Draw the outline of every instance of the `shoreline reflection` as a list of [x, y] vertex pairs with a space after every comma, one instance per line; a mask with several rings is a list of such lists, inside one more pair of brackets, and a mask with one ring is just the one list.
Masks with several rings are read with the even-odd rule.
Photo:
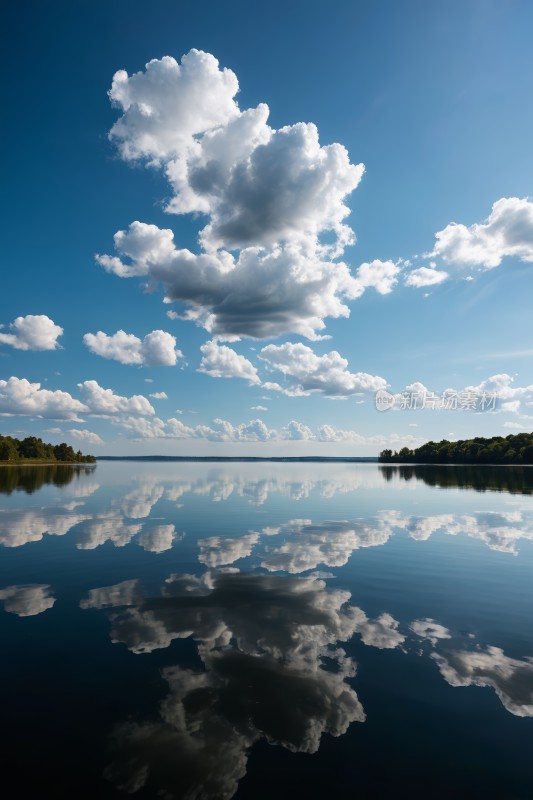
[[414, 464], [384, 465], [379, 463], [379, 469], [386, 481], [391, 481], [398, 477], [405, 481], [411, 481], [413, 478], [430, 486], [445, 488], [473, 489], [480, 492], [496, 491], [520, 494], [533, 494], [533, 468], [519, 465], [462, 465]]

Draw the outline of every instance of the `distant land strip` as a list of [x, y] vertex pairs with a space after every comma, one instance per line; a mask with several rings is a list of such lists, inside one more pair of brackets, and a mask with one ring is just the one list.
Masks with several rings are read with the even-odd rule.
[[318, 462], [316, 463], [325, 462], [346, 463], [357, 462], [378, 462], [378, 456], [362, 457], [323, 457], [319, 456], [299, 457], [252, 457], [238, 456], [234, 457], [224, 456], [172, 456], [150, 455], [148, 456], [97, 456], [97, 461], [115, 461], [180, 462]]

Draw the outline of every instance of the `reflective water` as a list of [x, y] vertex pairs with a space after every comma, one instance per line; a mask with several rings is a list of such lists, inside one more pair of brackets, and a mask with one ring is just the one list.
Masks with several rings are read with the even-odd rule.
[[31, 797], [114, 798], [133, 792], [140, 798], [284, 798], [333, 796], [443, 798], [533, 798], [533, 577], [533, 468], [381, 466], [375, 464], [101, 463], [94, 468], [0, 468], [0, 596], [3, 781], [16, 779]]

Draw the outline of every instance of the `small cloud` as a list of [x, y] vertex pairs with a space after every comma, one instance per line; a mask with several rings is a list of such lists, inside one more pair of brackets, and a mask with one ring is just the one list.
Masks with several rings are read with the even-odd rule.
[[95, 354], [107, 359], [115, 360], [123, 364], [136, 365], [165, 366], [174, 366], [183, 355], [181, 351], [176, 347], [176, 338], [171, 334], [161, 330], [155, 330], [145, 336], [142, 340], [134, 335], [121, 330], [110, 336], [100, 330], [96, 334], [88, 333], [84, 335], [83, 340], [88, 349]]
[[257, 373], [256, 367], [247, 359], [226, 345], [218, 345], [215, 340], [211, 340], [202, 345], [200, 349], [203, 355], [198, 372], [202, 372], [216, 378], [240, 378], [249, 381], [250, 384], [260, 384], [260, 379]]
[[434, 250], [430, 255], [440, 257], [446, 262], [459, 268], [472, 267], [479, 269], [491, 269], [499, 266], [505, 257], [515, 257], [524, 262], [533, 262], [533, 201], [529, 198], [508, 197], [497, 200], [493, 205], [489, 217], [481, 223], [476, 223], [468, 227], [463, 224], [451, 223], [435, 234], [436, 239]]
[[251, 410], [262, 411], [268, 411], [268, 408], [264, 406], [260, 405], [256, 405], [258, 406], [253, 406], [252, 405]]
[[405, 278], [404, 282], [406, 286], [418, 288], [437, 285], [445, 281], [449, 276], [447, 272], [435, 270], [437, 269], [430, 265], [435, 263], [431, 262], [429, 267], [421, 267], [410, 272]]
[[150, 393], [149, 396], [157, 400], [168, 399], [168, 395], [163, 391], [162, 392], [158, 392]]
[[76, 439], [85, 441], [91, 444], [100, 445], [104, 443], [100, 436], [95, 433], [85, 429], [71, 429], [67, 432]]
[[59, 348], [58, 339], [63, 333], [63, 328], [57, 325], [46, 315], [28, 315], [17, 317], [9, 327], [12, 333], [0, 333], [0, 343], [6, 344], [16, 349], [26, 351], [30, 350], [39, 351], [53, 350]]
[[361, 372], [353, 373], [348, 368], [348, 361], [335, 350], [320, 356], [309, 347], [301, 343], [286, 342], [281, 345], [268, 345], [261, 350], [259, 357], [270, 371], [277, 371], [291, 381], [290, 386], [281, 386], [273, 381], [263, 384], [268, 390], [279, 391], [289, 396], [302, 396], [317, 393], [330, 397], [337, 397], [341, 398], [384, 389], [388, 385], [384, 378]]

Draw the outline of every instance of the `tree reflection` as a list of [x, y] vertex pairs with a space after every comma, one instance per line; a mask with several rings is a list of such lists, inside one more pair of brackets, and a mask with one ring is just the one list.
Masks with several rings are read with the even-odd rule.
[[51, 465], [0, 466], [0, 493], [10, 494], [14, 491], [23, 491], [29, 494], [36, 492], [46, 484], [53, 484], [58, 487], [63, 487], [72, 482], [75, 477], [92, 473], [95, 467], [87, 467], [76, 465]]
[[504, 466], [476, 465], [379, 465], [379, 469], [386, 481], [390, 481], [397, 476], [408, 482], [414, 478], [429, 485], [444, 488], [459, 488], [472, 489], [483, 492], [488, 490], [503, 491], [512, 493], [529, 494], [533, 493], [533, 469], [526, 467], [511, 465]]

